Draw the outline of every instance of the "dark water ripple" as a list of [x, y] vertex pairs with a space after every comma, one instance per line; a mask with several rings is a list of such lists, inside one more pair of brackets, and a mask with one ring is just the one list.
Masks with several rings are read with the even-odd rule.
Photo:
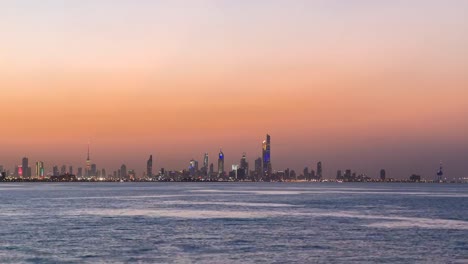
[[394, 184], [328, 184], [188, 183], [162, 183], [42, 184], [0, 184], [0, 263], [257, 263], [468, 263], [468, 185]]

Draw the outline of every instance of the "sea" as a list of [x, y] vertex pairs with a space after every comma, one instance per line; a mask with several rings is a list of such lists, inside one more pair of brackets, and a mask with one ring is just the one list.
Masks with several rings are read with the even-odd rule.
[[0, 263], [468, 263], [468, 184], [349, 183], [154, 183], [0, 183]]

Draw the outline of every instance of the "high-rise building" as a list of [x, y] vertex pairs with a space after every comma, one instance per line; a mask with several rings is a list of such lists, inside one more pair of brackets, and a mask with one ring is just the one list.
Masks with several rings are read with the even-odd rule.
[[83, 177], [83, 171], [82, 167], [79, 167], [77, 170], [77, 177], [81, 177], [79, 178]]
[[40, 161], [38, 162], [36, 162], [35, 174], [36, 178], [40, 178], [44, 177], [44, 163]]
[[91, 168], [88, 176], [90, 177], [94, 177], [97, 176], [97, 165], [95, 164], [91, 164]]
[[147, 162], [147, 177], [151, 178], [153, 175], [153, 159], [151, 154]]
[[53, 176], [59, 176], [60, 175], [59, 171], [58, 166], [53, 166]]
[[260, 156], [259, 158], [255, 160], [255, 181], [257, 181], [261, 179], [263, 175], [262, 163], [262, 159]]
[[317, 164], [317, 168], [316, 175], [317, 180], [321, 180], [323, 176], [322, 162], [320, 160]]
[[127, 177], [127, 168], [125, 164], [122, 164], [120, 170], [120, 178], [126, 179]]
[[225, 175], [224, 162], [225, 158], [224, 154], [221, 149], [219, 153], [218, 164], [218, 175], [219, 177], [223, 177]]
[[303, 171], [304, 179], [310, 181], [309, 168], [307, 167], [305, 167]]
[[22, 160], [22, 176], [23, 178], [27, 178], [31, 176], [32, 175], [28, 175], [28, 171], [29, 165], [28, 158], [26, 157], [25, 156]]
[[69, 166], [69, 173], [70, 175], [74, 175], [73, 170], [73, 166]]
[[90, 175], [91, 166], [90, 153], [90, 144], [88, 143], [87, 157], [86, 161], [85, 176], [85, 177], [89, 177]]
[[198, 161], [197, 163], [194, 159], [191, 159], [189, 163], [189, 170], [190, 176], [195, 176], [197, 171], [197, 168], [196, 168], [198, 164], [197, 165]]
[[386, 173], [385, 169], [381, 169], [380, 174], [380, 178], [382, 182], [383, 180], [383, 183], [386, 179]]
[[213, 175], [214, 171], [214, 164], [212, 163], [211, 162], [209, 170], [209, 174], [210, 176]]
[[343, 180], [342, 170], [341, 172], [341, 170], [337, 170], [337, 172], [336, 179], [339, 180]]
[[262, 148], [263, 168], [263, 175], [266, 179], [270, 179], [272, 173], [271, 156], [271, 142], [270, 135], [267, 134], [266, 136], [266, 140], [263, 141]]
[[60, 170], [61, 175], [65, 175], [67, 172], [67, 170], [66, 165], [62, 165], [61, 168], [61, 172]]
[[106, 178], [107, 177], [106, 172], [107, 171], [103, 168], [102, 170], [101, 168], [101, 177]]
[[204, 154], [203, 165], [203, 172], [204, 176], [208, 176], [208, 172], [209, 160], [208, 153], [206, 153]]
[[249, 173], [249, 164], [246, 157], [246, 153], [243, 153], [243, 155], [240, 161], [240, 169], [244, 171], [245, 178], [246, 177], [248, 177]]

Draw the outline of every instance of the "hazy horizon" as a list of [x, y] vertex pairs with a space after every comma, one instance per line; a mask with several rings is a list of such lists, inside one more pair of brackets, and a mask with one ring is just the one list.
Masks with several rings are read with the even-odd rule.
[[245, 151], [251, 167], [261, 154], [261, 143], [268, 132], [272, 137], [272, 165], [274, 170], [294, 169], [300, 175], [305, 166], [314, 167], [319, 160], [324, 163], [324, 178], [334, 177], [338, 169], [348, 169], [377, 178], [381, 168], [387, 169], [387, 177], [405, 178], [414, 173], [432, 180], [442, 160], [447, 178], [467, 177], [468, 137], [468, 33], [468, 1], [457, 0], [407, 1], [334, 0], [298, 1], [273, 0], [235, 1], [179, 1], [81, 0], [57, 1], [8, 0], [0, 2], [0, 79], [1, 95], [0, 164], [12, 170], [25, 155], [33, 168], [35, 161], [44, 161], [48, 172], [56, 165], [66, 164], [85, 168], [87, 144], [91, 139], [91, 160], [109, 173], [124, 164], [142, 174], [149, 155], [153, 153], [155, 171], [162, 167], [173, 170], [186, 168], [191, 158], [202, 162], [204, 152], [208, 152], [212, 163], [217, 167], [217, 154], [221, 146], [226, 156], [226, 170], [238, 162]]

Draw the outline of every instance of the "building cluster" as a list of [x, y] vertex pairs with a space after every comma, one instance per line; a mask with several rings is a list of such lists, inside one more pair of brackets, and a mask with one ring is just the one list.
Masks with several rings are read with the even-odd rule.
[[[271, 153], [271, 137], [267, 134], [265, 139], [262, 143], [261, 156], [255, 159], [253, 167], [249, 165], [246, 153], [241, 154], [238, 164], [234, 164], [229, 167], [225, 166], [225, 155], [221, 149], [216, 158], [216, 171], [215, 162], [211, 162], [208, 153], [204, 153], [201, 167], [196, 159], [191, 159], [184, 170], [172, 171], [161, 168], [154, 173], [153, 158], [151, 154], [146, 163], [146, 169], [144, 173], [139, 175], [132, 169], [123, 164], [111, 173], [107, 173], [105, 168], [98, 169], [97, 165], [91, 162], [89, 144], [84, 168], [79, 166], [75, 172], [74, 167], [65, 165], [59, 166], [55, 165], [49, 173], [45, 172], [44, 162], [40, 161], [35, 163], [35, 167], [31, 168], [28, 157], [23, 158], [20, 165], [14, 167], [14, 171], [6, 170], [0, 164], [0, 181], [183, 181], [236, 181], [269, 182], [304, 181], [313, 182], [331, 181], [342, 182], [449, 182], [443, 177], [442, 164], [435, 179], [430, 181], [424, 181], [420, 175], [413, 174], [406, 180], [397, 180], [387, 177], [385, 169], [380, 170], [380, 178], [372, 178], [364, 174], [358, 174], [350, 169], [337, 171], [335, 179], [325, 179], [322, 161], [317, 162], [315, 170], [305, 166], [303, 174], [297, 175], [295, 171], [288, 168], [282, 171], [276, 171], [272, 170]], [[455, 182], [467, 182], [468, 179], [460, 179]]]

